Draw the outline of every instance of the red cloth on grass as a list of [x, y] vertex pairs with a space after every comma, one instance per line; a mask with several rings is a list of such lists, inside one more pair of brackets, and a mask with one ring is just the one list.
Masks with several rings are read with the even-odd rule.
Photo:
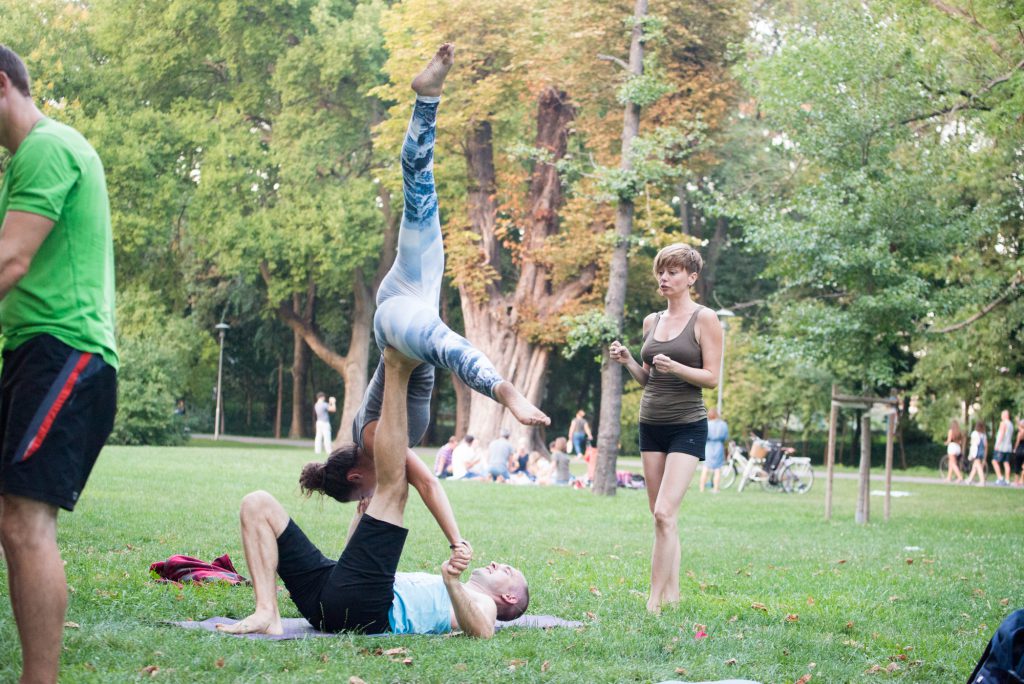
[[196, 582], [223, 581], [233, 585], [248, 582], [246, 578], [237, 573], [228, 555], [226, 554], [209, 563], [184, 555], [174, 555], [163, 561], [154, 563], [150, 566], [150, 570], [159, 576], [161, 581], [181, 583], [186, 582]]

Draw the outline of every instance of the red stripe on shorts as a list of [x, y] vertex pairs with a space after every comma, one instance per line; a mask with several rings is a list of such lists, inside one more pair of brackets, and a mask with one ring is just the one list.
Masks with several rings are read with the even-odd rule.
[[73, 389], [82, 371], [92, 358], [93, 354], [84, 351], [61, 389], [41, 424], [39, 429], [33, 438], [21, 460], [24, 461], [31, 457], [39, 448], [47, 435], [57, 415]]

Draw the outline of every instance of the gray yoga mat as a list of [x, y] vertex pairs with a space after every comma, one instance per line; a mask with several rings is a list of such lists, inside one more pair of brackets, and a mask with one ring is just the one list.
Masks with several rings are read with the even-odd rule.
[[[224, 635], [251, 639], [272, 640], [287, 640], [320, 637], [334, 637], [339, 635], [316, 630], [305, 618], [282, 618], [284, 633], [280, 635], [252, 634], [233, 635], [218, 631], [216, 626], [220, 624], [229, 625], [235, 624], [239, 620], [217, 616], [200, 621], [176, 621], [169, 623], [184, 628], [215, 632]], [[570, 621], [548, 615], [524, 615], [512, 621], [496, 621], [496, 631], [506, 628], [551, 628], [555, 627], [570, 628], [581, 627], [584, 623], [577, 621]], [[393, 636], [390, 632], [373, 636]]]

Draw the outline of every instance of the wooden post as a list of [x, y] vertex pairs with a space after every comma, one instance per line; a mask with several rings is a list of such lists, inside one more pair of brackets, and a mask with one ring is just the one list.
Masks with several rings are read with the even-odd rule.
[[855, 520], [859, 524], [867, 524], [869, 520], [870, 472], [871, 440], [870, 417], [870, 411], [865, 411], [861, 418], [861, 454], [859, 474], [859, 492]]
[[896, 409], [888, 414], [887, 427], [887, 431], [885, 459], [885, 488], [884, 511], [884, 518], [887, 522], [890, 518], [891, 500], [891, 487], [894, 447], [894, 436], [899, 413]]
[[837, 426], [840, 409], [838, 403], [832, 402], [831, 407], [828, 438], [828, 443], [826, 455], [825, 509], [825, 521], [830, 520], [832, 512], [833, 481], [835, 457]]

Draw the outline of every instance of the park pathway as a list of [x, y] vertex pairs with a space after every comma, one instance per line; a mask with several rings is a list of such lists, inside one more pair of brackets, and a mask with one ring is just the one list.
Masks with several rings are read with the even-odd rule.
[[[292, 447], [306, 447], [312, 451], [313, 439], [295, 439], [241, 436], [231, 435], [220, 435], [220, 441], [229, 442]], [[892, 483], [930, 484], [934, 485], [957, 486], [936, 477], [899, 475], [893, 474]], [[634, 469], [639, 469], [641, 465], [639, 458], [619, 458], [617, 464]], [[835, 479], [850, 480], [858, 480], [858, 474], [851, 472], [834, 472]], [[421, 456], [432, 458], [436, 449], [429, 447], [418, 447], [413, 449]], [[884, 482], [885, 478], [883, 473], [872, 473], [871, 478], [872, 482]], [[198, 439], [213, 440], [214, 436], [210, 434], [193, 433], [192, 437]], [[824, 467], [819, 465], [816, 469], [816, 475], [820, 478], [824, 477]]]

